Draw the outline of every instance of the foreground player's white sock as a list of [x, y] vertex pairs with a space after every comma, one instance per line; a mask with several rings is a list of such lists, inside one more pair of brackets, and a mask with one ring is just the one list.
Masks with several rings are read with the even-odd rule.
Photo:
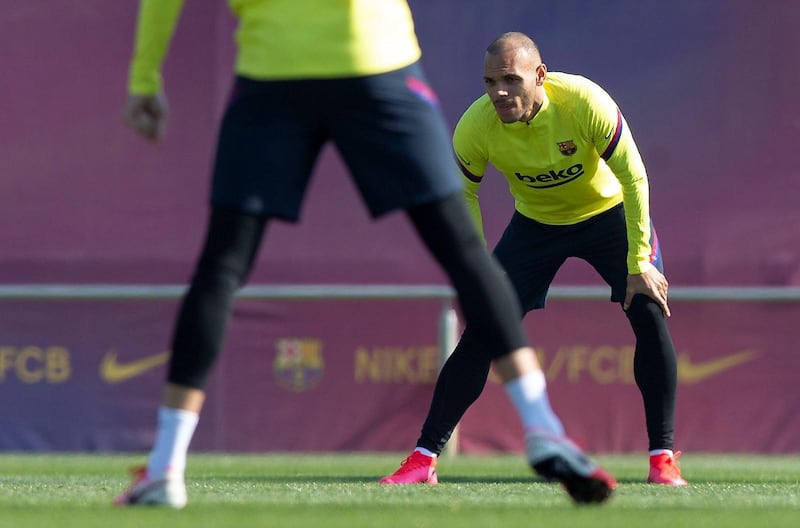
[[550, 405], [546, 390], [546, 382], [544, 374], [541, 369], [524, 375], [505, 384], [506, 391], [519, 415], [526, 434], [534, 432], [546, 432], [558, 436], [564, 436], [564, 429], [560, 420], [553, 411]]
[[200, 416], [194, 412], [161, 406], [158, 411], [158, 426], [155, 441], [149, 457], [147, 474], [151, 478], [159, 478], [168, 470], [177, 475], [183, 475], [185, 468], [188, 448]]

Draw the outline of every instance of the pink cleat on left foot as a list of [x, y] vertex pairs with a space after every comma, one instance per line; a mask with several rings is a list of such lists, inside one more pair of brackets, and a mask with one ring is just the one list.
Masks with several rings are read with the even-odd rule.
[[681, 454], [680, 450], [671, 455], [666, 453], [650, 456], [650, 468], [647, 483], [658, 484], [673, 486], [685, 486], [689, 483], [682, 478], [677, 459]]
[[434, 485], [438, 484], [438, 478], [435, 469], [437, 458], [427, 456], [417, 451], [415, 451], [402, 462], [400, 467], [392, 474], [380, 479], [380, 483], [385, 484], [429, 484]]

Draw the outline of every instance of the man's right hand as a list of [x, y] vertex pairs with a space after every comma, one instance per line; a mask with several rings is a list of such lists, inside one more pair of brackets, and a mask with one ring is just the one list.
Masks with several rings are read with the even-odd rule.
[[127, 126], [149, 141], [157, 143], [164, 137], [166, 130], [166, 125], [168, 114], [168, 106], [166, 98], [163, 94], [151, 95], [153, 96], [129, 95], [123, 111], [123, 120]]

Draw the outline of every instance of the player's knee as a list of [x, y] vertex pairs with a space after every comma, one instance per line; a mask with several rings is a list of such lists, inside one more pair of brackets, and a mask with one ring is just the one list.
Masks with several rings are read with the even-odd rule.
[[653, 328], [663, 323], [664, 319], [664, 315], [661, 308], [655, 300], [643, 294], [636, 294], [633, 298], [629, 307], [625, 312], [628, 319], [635, 330], [638, 328]]
[[234, 291], [243, 285], [249, 271], [246, 263], [231, 259], [221, 260], [204, 260], [199, 263], [193, 278], [193, 285], [201, 289], [222, 290], [227, 290]]
[[467, 326], [452, 354], [465, 361], [476, 362], [491, 362], [494, 358], [491, 345], [487, 343], [479, 336], [480, 332], [476, 332], [472, 326]]

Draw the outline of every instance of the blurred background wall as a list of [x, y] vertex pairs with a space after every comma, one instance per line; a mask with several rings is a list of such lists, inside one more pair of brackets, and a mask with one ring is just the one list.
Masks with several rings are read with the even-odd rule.
[[[634, 133], [650, 177], [651, 205], [672, 286], [800, 287], [800, 174], [793, 153], [800, 143], [799, 1], [773, 0], [756, 4], [748, 0], [606, 1], [412, 0], [426, 70], [451, 126], [482, 90], [482, 52], [495, 35], [512, 30], [527, 32], [537, 41], [550, 70], [584, 74], [605, 87], [619, 104]], [[222, 0], [188, 0], [164, 71], [171, 110], [168, 137], [160, 146], [148, 145], [122, 126], [121, 120], [137, 5], [135, 0], [6, 0], [0, 4], [0, 279], [2, 285], [59, 284], [186, 284], [205, 228], [210, 159], [232, 74], [234, 24]], [[414, 443], [429, 401], [437, 362], [437, 301], [241, 301], [237, 307], [226, 352], [212, 382], [210, 403], [194, 445], [199, 449], [250, 450], [405, 450]], [[31, 450], [143, 450], [149, 443], [175, 308], [175, 301], [5, 300], [0, 303], [0, 448]], [[679, 448], [709, 451], [800, 451], [797, 327], [798, 302], [673, 301], [671, 325], [681, 361], [677, 439]], [[251, 284], [447, 284], [399, 213], [371, 223], [334, 148], [328, 146], [319, 162], [299, 225], [271, 224]], [[632, 335], [618, 307], [602, 300], [552, 300], [545, 312], [530, 314], [525, 324], [548, 372], [554, 405], [572, 434], [599, 452], [646, 449], [641, 401], [630, 374]], [[497, 384], [492, 384], [463, 420], [459, 439], [464, 451], [520, 449], [517, 421]], [[480, 193], [489, 244], [496, 242], [514, 207], [502, 177], [491, 171]], [[602, 285], [588, 265], [570, 261], [557, 278], [557, 285]], [[129, 378], [117, 375], [125, 364], [143, 367]]]

